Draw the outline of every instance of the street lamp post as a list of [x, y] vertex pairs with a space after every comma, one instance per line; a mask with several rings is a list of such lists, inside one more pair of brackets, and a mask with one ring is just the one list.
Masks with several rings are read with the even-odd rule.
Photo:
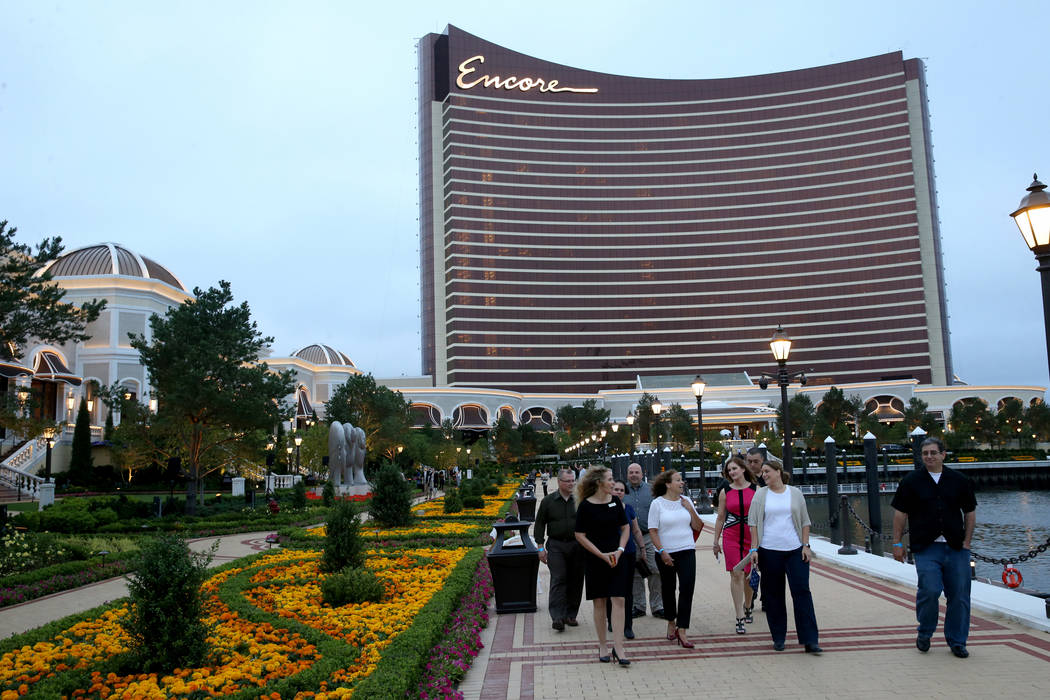
[[1040, 273], [1044, 316], [1044, 328], [1048, 357], [1050, 363], [1050, 195], [1045, 191], [1047, 186], [1038, 180], [1037, 175], [1033, 175], [1033, 182], [1026, 190], [1030, 193], [1021, 200], [1018, 209], [1011, 214], [1029, 248], [1034, 254], [1039, 264], [1036, 269]]
[[709, 514], [713, 512], [709, 496], [707, 491], [705, 455], [703, 437], [702, 397], [706, 386], [700, 375], [697, 375], [691, 385], [697, 402], [698, 443], [700, 452], [700, 487], [701, 493], [699, 507], [699, 514]]
[[52, 430], [45, 431], [46, 447], [45, 475], [45, 482], [50, 482], [51, 478], [52, 460], [52, 450], [55, 444], [55, 434]]
[[634, 451], [633, 425], [635, 421], [635, 415], [633, 411], [629, 411], [626, 415], [625, 419], [628, 427], [630, 440], [629, 453], [633, 453]]
[[759, 383], [760, 388], [765, 390], [770, 380], [775, 380], [781, 389], [781, 402], [783, 442], [783, 458], [784, 468], [788, 473], [792, 473], [792, 436], [790, 424], [789, 406], [787, 396], [787, 389], [792, 379], [798, 379], [801, 385], [806, 385], [806, 377], [802, 371], [788, 372], [786, 366], [792, 343], [790, 338], [779, 324], [771, 339], [770, 346], [778, 366], [778, 371], [775, 377], [762, 373]]
[[286, 464], [287, 471], [291, 473], [291, 456], [293, 451], [293, 447], [289, 444], [286, 448], [287, 457]]
[[301, 475], [300, 451], [300, 447], [303, 439], [301, 434], [297, 433], [294, 438], [296, 458], [296, 473]]
[[657, 452], [659, 452], [660, 442], [660, 416], [663, 406], [659, 401], [653, 401], [650, 407], [654, 418], [651, 428], [652, 436], [656, 444]]

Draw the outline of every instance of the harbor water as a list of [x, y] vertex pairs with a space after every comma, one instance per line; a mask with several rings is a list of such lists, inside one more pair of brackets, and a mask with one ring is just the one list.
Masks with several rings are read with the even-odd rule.
[[[987, 490], [978, 492], [977, 522], [972, 544], [973, 551], [992, 558], [1009, 558], [1024, 554], [1046, 542], [1050, 534], [1050, 491], [1046, 490]], [[1023, 574], [1023, 588], [1050, 595], [1050, 548], [1033, 559], [1014, 565]], [[828, 536], [828, 512], [826, 496], [807, 496], [807, 502], [816, 535]], [[893, 510], [890, 504], [893, 494], [881, 494], [882, 533], [892, 535]], [[976, 567], [978, 577], [1000, 582], [1003, 570], [1001, 566], [978, 561]], [[866, 533], [860, 524], [850, 515], [851, 541], [857, 549], [863, 551]], [[867, 495], [850, 494], [849, 499], [854, 510], [863, 520], [868, 521]], [[888, 541], [883, 550], [890, 551]]]

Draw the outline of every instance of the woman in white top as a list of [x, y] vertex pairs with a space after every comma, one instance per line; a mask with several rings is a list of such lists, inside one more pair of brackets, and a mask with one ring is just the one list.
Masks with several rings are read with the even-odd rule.
[[768, 624], [776, 651], [784, 650], [787, 628], [786, 605], [784, 583], [786, 578], [791, 592], [795, 624], [799, 643], [805, 646], [805, 652], [818, 654], [822, 651], [818, 644], [818, 629], [809, 585], [810, 539], [810, 520], [804, 497], [799, 489], [786, 485], [791, 475], [783, 471], [783, 466], [767, 463], [762, 466], [761, 475], [766, 485], [756, 492], [749, 511], [749, 524], [752, 546], [750, 550], [752, 563], [757, 563], [761, 572], [761, 591]]
[[[680, 474], [675, 470], [660, 473], [654, 480], [652, 486], [653, 499], [648, 514], [649, 533], [657, 555], [656, 560], [661, 576], [661, 587], [664, 605], [665, 618], [668, 622], [667, 638], [686, 648], [693, 648], [694, 644], [688, 641], [687, 632], [689, 628], [696, 573], [695, 542], [693, 531], [700, 531], [703, 525], [690, 499], [683, 496], [684, 483]], [[675, 591], [676, 576], [679, 595], [676, 604]]]

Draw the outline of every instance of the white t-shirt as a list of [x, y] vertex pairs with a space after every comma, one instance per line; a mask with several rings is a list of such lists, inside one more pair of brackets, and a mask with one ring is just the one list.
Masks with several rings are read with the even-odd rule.
[[796, 531], [791, 513], [791, 492], [786, 487], [783, 492], [779, 494], [767, 489], [765, 501], [764, 520], [761, 547], [765, 549], [780, 551], [791, 551], [803, 546]]
[[648, 522], [649, 529], [657, 529], [661, 547], [666, 551], [670, 553], [695, 549], [695, 544], [692, 534], [690, 513], [677, 501], [672, 502], [663, 497], [653, 498], [649, 511]]

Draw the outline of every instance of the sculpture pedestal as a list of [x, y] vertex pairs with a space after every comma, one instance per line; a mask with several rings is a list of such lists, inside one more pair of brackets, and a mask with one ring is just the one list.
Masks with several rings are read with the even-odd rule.
[[368, 495], [373, 491], [369, 485], [343, 485], [337, 488], [338, 495], [349, 496], [366, 496]]

